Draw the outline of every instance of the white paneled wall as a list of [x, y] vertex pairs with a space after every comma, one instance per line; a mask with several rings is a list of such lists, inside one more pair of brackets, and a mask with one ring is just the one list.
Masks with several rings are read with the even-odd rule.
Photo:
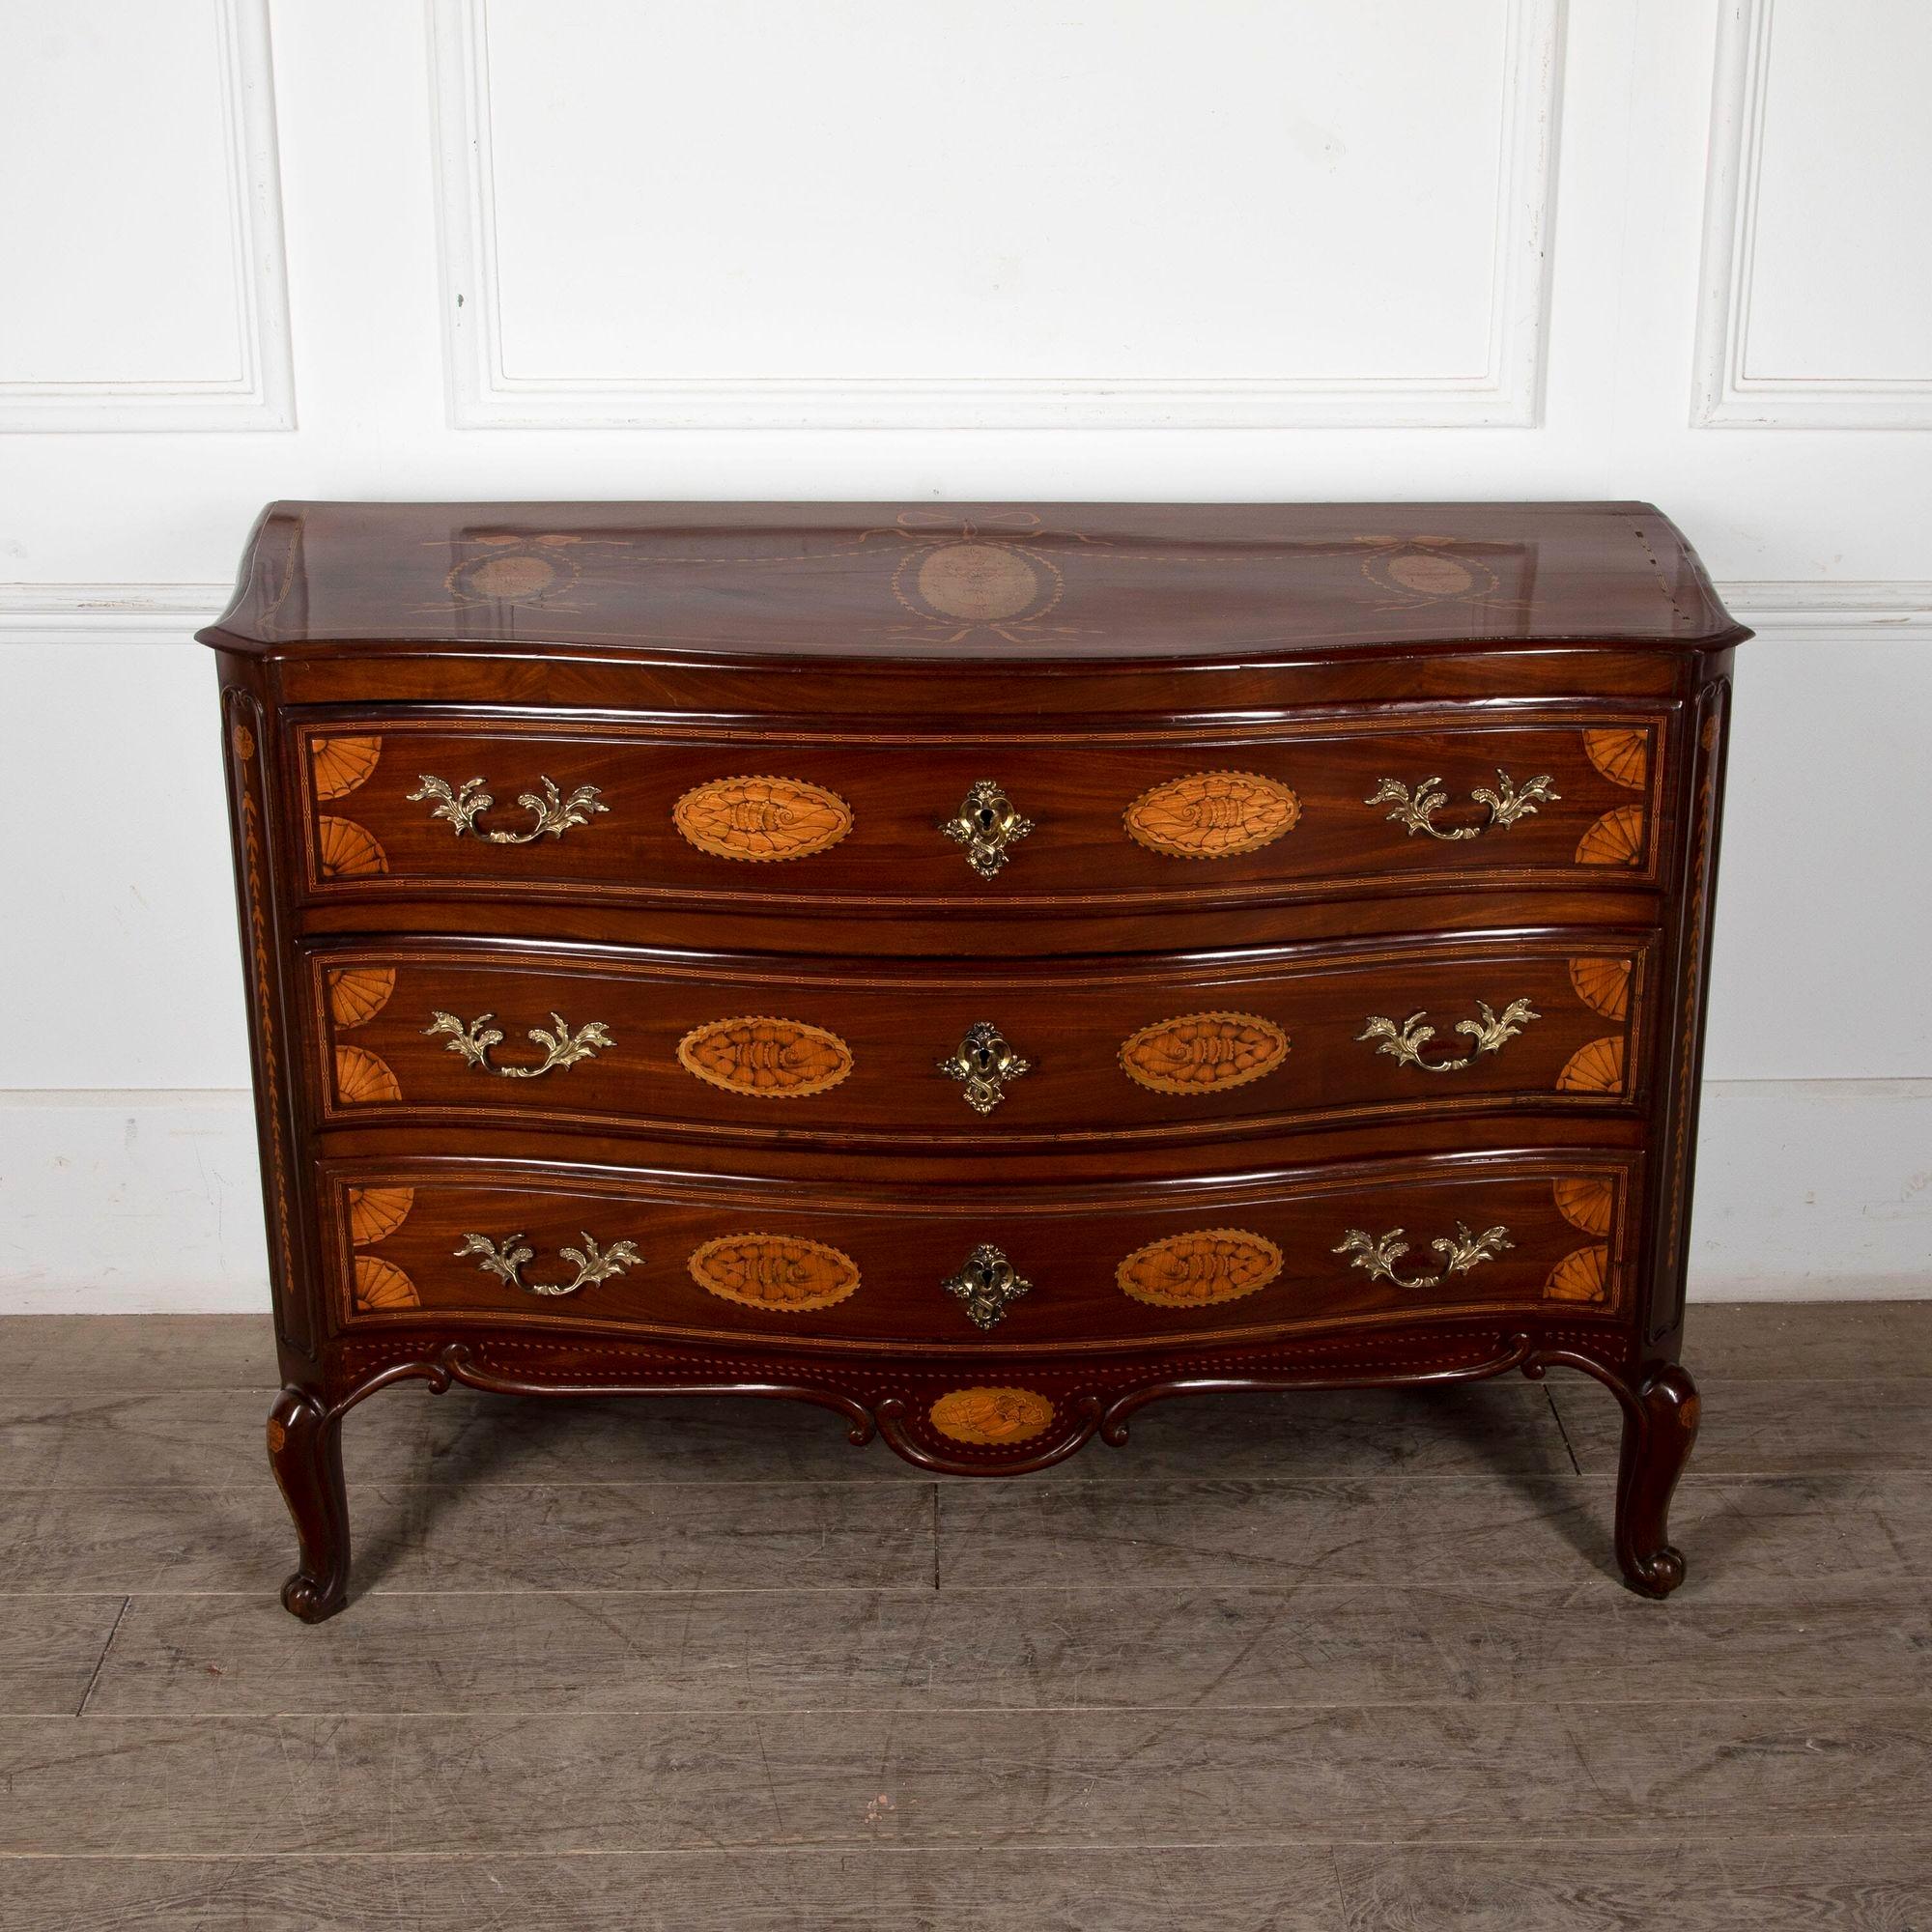
[[1693, 1293], [1932, 1293], [1932, 849], [1925, 800], [1932, 787], [1932, 11], [1912, 0], [997, 0], [945, 9], [868, 0], [3, 0], [0, 21], [0, 753], [9, 819], [0, 877], [0, 1307], [261, 1306], [265, 1291], [210, 662], [185, 637], [220, 601], [252, 514], [270, 497], [1653, 497], [1681, 521], [1760, 640], [1741, 652]]

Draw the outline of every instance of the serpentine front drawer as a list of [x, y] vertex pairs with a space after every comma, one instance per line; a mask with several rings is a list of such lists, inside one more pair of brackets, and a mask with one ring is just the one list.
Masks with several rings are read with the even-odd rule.
[[1404, 1162], [1192, 1188], [1179, 1201], [1158, 1186], [931, 1191], [923, 1198], [770, 1180], [755, 1189], [672, 1178], [535, 1173], [475, 1162], [456, 1176], [411, 1164], [330, 1167], [327, 1199], [343, 1321], [353, 1325], [470, 1316], [835, 1349], [913, 1343], [979, 1357], [1005, 1349], [1258, 1339], [1309, 1322], [1360, 1324], [1512, 1309], [1609, 1314], [1621, 1307], [1635, 1157], [1594, 1153]]
[[298, 728], [307, 890], [323, 898], [432, 891], [721, 905], [748, 901], [831, 907], [887, 903], [974, 911], [1037, 904], [1214, 904], [1309, 891], [1491, 880], [1613, 886], [1655, 883], [1668, 712], [1592, 711], [1559, 723], [1472, 724], [1435, 710], [1390, 724], [1297, 723], [1243, 734], [867, 743], [863, 728], [828, 737], [773, 733], [753, 748], [638, 727], [482, 724], [467, 727], [392, 715]]
[[988, 970], [740, 959], [724, 964], [456, 945], [319, 950], [308, 956], [326, 1120], [417, 1122], [447, 1116], [730, 1135], [902, 1142], [907, 1135], [1008, 1145], [1080, 1137], [1185, 1138], [1353, 1116], [1412, 1115], [1509, 1104], [1630, 1111], [1640, 1095], [1654, 977], [1654, 938], [1585, 930], [1539, 938], [1309, 952], [1291, 960], [1009, 961]]

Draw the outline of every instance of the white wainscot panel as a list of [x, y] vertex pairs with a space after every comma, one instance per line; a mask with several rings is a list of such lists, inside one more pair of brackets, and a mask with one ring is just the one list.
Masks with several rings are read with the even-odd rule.
[[10, 294], [0, 308], [0, 428], [109, 431], [291, 427], [294, 413], [266, 0], [120, 0], [119, 4], [16, 5], [0, 15], [0, 248]]
[[[15, 597], [0, 597], [0, 754], [14, 821], [0, 868], [8, 906], [0, 960], [0, 1089], [228, 1088], [247, 1082], [245, 1020], [219, 739], [217, 684], [213, 654], [192, 641], [193, 616], [96, 613], [93, 630], [35, 640]], [[184, 641], [128, 640], [130, 628]]]
[[1063, 0], [981, 0], [972, 8], [907, 7], [895, 1], [434, 0], [446, 330], [453, 419], [459, 426], [1525, 424], [1538, 416], [1561, 0], [1193, 1], [1118, 0], [1098, 11]]
[[1932, 72], [1932, 9], [1916, 0], [1727, 0], [1721, 16], [1714, 106], [1695, 420], [1725, 426], [1932, 427], [1932, 117], [1925, 99]]
[[1932, 957], [1932, 834], [1925, 804], [1932, 766], [1925, 723], [1932, 715], [1932, 607], [1911, 621], [1858, 627], [1842, 616], [1783, 621], [1734, 604], [1744, 621], [1763, 624], [1758, 638], [1739, 647], [1718, 895], [1707, 1075], [1719, 1080], [1932, 1077], [1932, 1000], [1926, 999], [1927, 960]]

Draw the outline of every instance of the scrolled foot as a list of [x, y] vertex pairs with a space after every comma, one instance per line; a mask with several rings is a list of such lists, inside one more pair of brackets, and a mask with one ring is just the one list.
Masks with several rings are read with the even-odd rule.
[[1682, 1554], [1667, 1539], [1667, 1519], [1671, 1496], [1695, 1442], [1700, 1402], [1691, 1378], [1677, 1364], [1663, 1364], [1651, 1371], [1627, 1406], [1620, 1462], [1616, 1523], [1616, 1551], [1625, 1580], [1634, 1592], [1654, 1600], [1666, 1597], [1683, 1582], [1687, 1568]]
[[285, 1609], [307, 1623], [323, 1622], [345, 1606], [350, 1560], [350, 1542], [340, 1439], [340, 1416], [326, 1410], [315, 1397], [294, 1386], [284, 1389], [269, 1419], [267, 1436], [271, 1467], [295, 1521], [299, 1545], [299, 1565], [284, 1585], [280, 1596]]

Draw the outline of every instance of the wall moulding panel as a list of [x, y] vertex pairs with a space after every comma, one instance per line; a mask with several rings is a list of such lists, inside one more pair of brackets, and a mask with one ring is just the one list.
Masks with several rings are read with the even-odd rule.
[[0, 320], [0, 429], [117, 432], [294, 428], [295, 411], [268, 0], [149, 0], [140, 10], [48, 9], [43, 29], [15, 34], [0, 82], [0, 153], [11, 192], [0, 224], [15, 301]]
[[[1875, 0], [1837, 0], [1829, 8], [1809, 8], [1801, 0], [1725, 0], [1719, 20], [1715, 74], [1692, 422], [1706, 427], [1932, 428], [1932, 340], [1923, 322], [1932, 294], [1925, 250], [1913, 242], [1932, 220], [1932, 125], [1925, 113], [1924, 80], [1932, 63], [1932, 17]], [[1882, 176], [1871, 167], [1875, 151], [1890, 159]]]
[[[993, 0], [977, 15], [839, 0], [837, 32], [816, 32], [812, 13], [724, 0], [695, 10], [671, 0], [560, 0], [549, 7], [431, 0], [449, 419], [459, 428], [1429, 427], [1534, 424], [1540, 419], [1564, 0], [1483, 0], [1423, 13], [1290, 0], [1268, 9], [1207, 0], [1179, 14], [1151, 0], [1121, 0], [1101, 34], [1081, 10]], [[811, 152], [811, 170], [772, 169], [771, 156]], [[720, 128], [762, 126], [763, 144], [721, 140]]]

